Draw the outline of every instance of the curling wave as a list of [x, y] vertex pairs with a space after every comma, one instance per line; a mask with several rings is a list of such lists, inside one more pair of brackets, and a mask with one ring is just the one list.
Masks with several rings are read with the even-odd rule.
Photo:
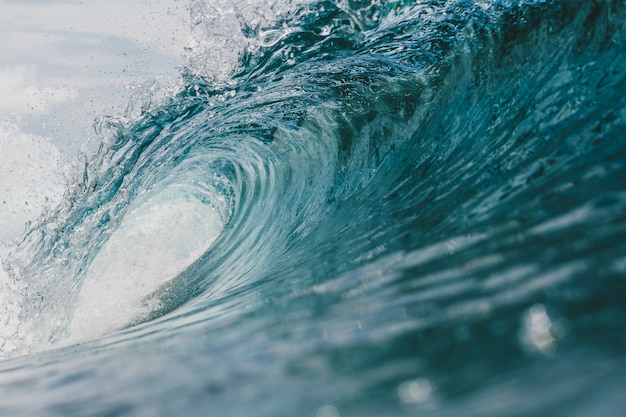
[[[569, 365], [583, 360], [596, 371], [584, 380], [569, 380], [577, 390], [601, 384], [603, 390], [588, 410], [618, 407], [619, 375], [607, 364], [606, 350], [623, 366], [623, 356], [609, 346], [623, 346], [623, 307], [626, 237], [626, 147], [624, 3], [619, 1], [342, 1], [293, 2], [280, 8], [242, 3], [192, 1], [192, 43], [181, 89], [159, 103], [146, 106], [139, 118], [105, 117], [96, 125], [103, 145], [57, 209], [40, 220], [14, 249], [7, 261], [14, 281], [25, 283], [20, 320], [21, 353], [87, 342], [58, 352], [47, 370], [54, 375], [72, 355], [88, 355], [76, 368], [97, 369], [117, 354], [119, 369], [137, 361], [139, 369], [123, 386], [151, 386], [137, 352], [159, 360], [158, 376], [187, 359], [219, 376], [183, 371], [167, 390], [185, 383], [184, 399], [199, 410], [222, 409], [244, 412], [228, 398], [248, 398], [246, 415], [295, 415], [346, 410], [347, 415], [406, 415], [418, 409], [426, 415], [454, 415], [461, 408], [470, 415], [513, 415], [500, 401], [487, 408], [484, 397], [507, 389], [528, 392], [536, 402], [520, 404], [521, 414], [570, 407], [541, 368], [546, 357], [560, 382], [570, 379]], [[169, 408], [145, 388], [130, 401], [138, 407], [150, 398]], [[112, 385], [106, 397], [115, 402], [123, 393]], [[263, 386], [267, 374], [276, 378], [275, 392]], [[129, 375], [113, 371], [106, 376], [114, 382]], [[210, 392], [210, 402], [191, 386]]]

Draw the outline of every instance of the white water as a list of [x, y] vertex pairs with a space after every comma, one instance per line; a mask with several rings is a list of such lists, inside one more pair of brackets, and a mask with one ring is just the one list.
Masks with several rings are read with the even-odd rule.
[[[178, 68], [183, 62], [182, 53], [189, 36], [189, 22], [187, 0], [164, 0], [129, 2], [122, 0], [103, 2], [93, 0], [56, 2], [41, 0], [22, 2], [0, 0], [0, 85], [0, 261], [0, 358], [36, 350], [29, 339], [38, 338], [26, 330], [23, 322], [27, 311], [27, 285], [19, 274], [13, 276], [5, 270], [5, 264], [14, 243], [22, 237], [29, 223], [37, 221], [44, 211], [54, 209], [61, 201], [67, 186], [68, 168], [78, 151], [92, 153], [98, 145], [93, 133], [94, 119], [109, 114], [121, 114], [127, 105], [131, 107], [143, 99], [147, 89], [165, 88], [178, 79]], [[27, 279], [37, 281], [47, 278], [34, 276]]]
[[220, 216], [211, 206], [205, 204], [182, 186], [171, 186], [153, 193], [135, 206], [123, 220], [120, 226], [102, 247], [86, 274], [71, 325], [69, 338], [63, 344], [73, 343], [98, 337], [120, 329], [147, 315], [159, 306], [159, 300], [149, 297], [163, 285], [175, 277], [205, 252], [219, 236], [224, 226]]
[[19, 237], [24, 232], [26, 223], [36, 221], [45, 208], [54, 207], [60, 201], [66, 187], [67, 171], [67, 162], [59, 150], [45, 138], [20, 132], [15, 126], [7, 123], [0, 123], [0, 242], [7, 243]]
[[[105, 243], [87, 271], [78, 297], [67, 339], [62, 341], [61, 346], [101, 336], [123, 328], [144, 317], [159, 306], [159, 301], [150, 297], [162, 286], [183, 271], [211, 246], [224, 228], [223, 219], [213, 207], [201, 200], [206, 196], [198, 194], [193, 185], [164, 182], [139, 197], [122, 220], [120, 225]], [[16, 126], [3, 122], [0, 127], [0, 259], [4, 263], [15, 243], [19, 241], [31, 223], [36, 222], [46, 211], [54, 208], [62, 201], [70, 176], [69, 165], [64, 156], [47, 138], [21, 132]], [[29, 333], [30, 326], [23, 324], [27, 306], [28, 289], [21, 276], [14, 277], [0, 266], [0, 358], [39, 349], [38, 335]]]
[[[13, 242], [19, 239], [31, 223], [37, 221], [45, 210], [56, 206], [61, 200], [65, 191], [69, 173], [67, 162], [59, 150], [46, 138], [21, 132], [16, 126], [8, 123], [0, 123], [0, 258], [4, 262]], [[23, 308], [23, 299], [25, 292], [25, 286], [11, 277], [3, 267], [0, 270], [0, 346], [0, 355], [12, 352], [19, 347], [20, 314]]]

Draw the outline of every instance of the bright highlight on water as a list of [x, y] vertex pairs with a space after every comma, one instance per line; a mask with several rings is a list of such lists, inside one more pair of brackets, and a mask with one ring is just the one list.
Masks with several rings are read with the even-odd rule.
[[528, 415], [615, 416], [625, 410], [626, 340], [626, 3], [612, 0], [426, 1], [312, 1], [192, 0], [189, 4], [191, 28], [179, 79], [161, 88], [144, 88], [124, 112], [97, 115], [95, 127], [99, 142], [97, 150], [69, 161], [43, 136], [22, 132], [14, 118], [0, 113], [0, 259], [0, 415], [153, 416], [524, 416]]

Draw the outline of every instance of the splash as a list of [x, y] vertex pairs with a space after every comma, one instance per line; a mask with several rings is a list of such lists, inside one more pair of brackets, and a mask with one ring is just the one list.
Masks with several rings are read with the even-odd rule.
[[19, 351], [27, 337], [23, 334], [21, 326], [21, 316], [24, 309], [28, 285], [10, 274], [11, 270], [5, 262], [9, 255], [13, 244], [21, 238], [25, 232], [33, 227], [42, 216], [49, 215], [50, 208], [60, 203], [66, 189], [70, 173], [65, 159], [58, 149], [45, 138], [21, 132], [14, 124], [3, 121], [0, 125], [0, 206], [0, 259], [3, 263], [0, 267], [0, 336], [0, 357]]

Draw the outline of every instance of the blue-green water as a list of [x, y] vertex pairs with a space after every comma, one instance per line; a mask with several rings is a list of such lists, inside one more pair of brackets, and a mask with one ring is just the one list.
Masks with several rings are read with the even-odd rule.
[[626, 407], [626, 31], [626, 3], [608, 0], [462, 1], [334, 1], [291, 2], [271, 19], [249, 20], [251, 12], [224, 1], [192, 1], [193, 44], [181, 89], [156, 103], [146, 103], [140, 114], [99, 119], [96, 127], [103, 145], [57, 207], [52, 207], [4, 260], [13, 282], [17, 324], [0, 366], [1, 415], [152, 416], [618, 416]]

